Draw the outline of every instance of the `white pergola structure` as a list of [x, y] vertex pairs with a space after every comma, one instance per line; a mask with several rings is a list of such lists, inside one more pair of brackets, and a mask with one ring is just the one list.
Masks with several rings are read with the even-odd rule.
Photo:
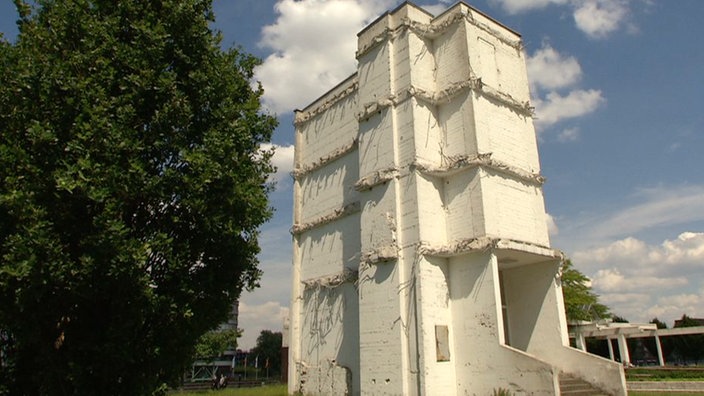
[[662, 352], [661, 337], [686, 335], [695, 334], [704, 334], [704, 326], [687, 327], [668, 329], [657, 329], [656, 324], [630, 323], [617, 323], [611, 322], [605, 323], [585, 322], [570, 323], [570, 337], [575, 339], [576, 347], [587, 352], [585, 338], [606, 339], [611, 360], [616, 360], [616, 357], [611, 340], [617, 340], [620, 361], [627, 366], [631, 364], [630, 354], [628, 348], [626, 340], [630, 338], [654, 338], [657, 351], [658, 364], [663, 367], [666, 363]]

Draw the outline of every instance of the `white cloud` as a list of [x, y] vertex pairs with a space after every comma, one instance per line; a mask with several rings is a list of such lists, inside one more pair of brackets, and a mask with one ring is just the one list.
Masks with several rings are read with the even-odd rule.
[[[683, 232], [676, 239], [663, 241], [660, 245], [650, 245], [634, 237], [629, 237], [615, 241], [601, 247], [575, 252], [573, 256], [576, 262], [588, 262], [595, 266], [611, 265], [617, 263], [628, 267], [627, 273], [637, 273], [641, 275], [648, 275], [656, 273], [672, 274], [675, 266], [681, 268], [694, 266], [704, 263], [704, 232]], [[603, 275], [614, 275], [605, 273]]]
[[573, 15], [577, 27], [591, 38], [604, 38], [619, 28], [621, 23], [628, 13], [628, 8], [625, 2], [618, 0], [589, 0], [583, 1], [575, 2], [576, 6]]
[[263, 99], [265, 106], [274, 112], [283, 113], [305, 106], [354, 72], [356, 67], [355, 51], [357, 33], [367, 24], [396, 2], [390, 0], [279, 0], [275, 6], [278, 17], [274, 24], [264, 27], [260, 45], [273, 51], [255, 71], [256, 78], [263, 83], [265, 91]]
[[625, 261], [631, 262], [643, 256], [647, 256], [648, 252], [648, 247], [644, 242], [632, 237], [628, 237], [611, 243], [606, 246], [595, 249], [591, 249], [587, 251], [578, 251], [574, 254], [575, 260], [580, 260], [583, 258], [589, 261], [599, 263], [608, 263], [614, 261], [623, 263]]
[[680, 286], [686, 286], [688, 282], [686, 277], [677, 277], [667, 278], [650, 276], [630, 277], [624, 276], [617, 268], [601, 269], [592, 277], [592, 287], [603, 292], [613, 292], [636, 291], [660, 289], [668, 289]]
[[569, 142], [577, 141], [579, 138], [579, 128], [573, 127], [571, 128], [567, 128], [560, 132], [557, 137], [558, 141], [562, 143]]
[[677, 238], [666, 240], [659, 244], [650, 244], [632, 237], [624, 238], [597, 248], [575, 252], [572, 256], [573, 261], [578, 268], [591, 278], [594, 291], [601, 296], [600, 300], [611, 308], [613, 312], [632, 321], [647, 321], [655, 317], [670, 323], [684, 313], [694, 316], [699, 316], [703, 314], [704, 293], [701, 288], [704, 283], [704, 269], [701, 265], [704, 261], [704, 232], [682, 232]]
[[685, 314], [691, 317], [701, 318], [704, 314], [702, 308], [704, 305], [704, 292], [700, 291], [695, 293], [686, 293], [670, 295], [658, 298], [655, 303], [645, 308], [643, 317], [648, 318], [657, 318], [661, 320], [671, 327], [676, 319], [680, 319]]
[[422, 4], [425, 2], [416, 3], [422, 8], [431, 14], [435, 16], [439, 15], [448, 9], [448, 8], [457, 1], [451, 0], [436, 0], [434, 3], [428, 2], [430, 4]]
[[492, 0], [493, 4], [497, 4], [510, 14], [514, 14], [546, 8], [551, 5], [563, 5], [571, 8], [576, 27], [591, 38], [604, 38], [623, 27], [629, 32], [637, 32], [637, 27], [626, 22], [629, 11], [628, 2], [624, 0]]
[[[624, 201], [631, 203], [614, 211], [586, 215], [586, 220], [560, 217], [560, 242], [555, 246], [563, 246], [571, 242], [579, 247], [568, 253], [576, 267], [590, 278], [593, 289], [600, 297], [600, 301], [610, 307], [612, 312], [635, 322], [646, 322], [656, 317], [670, 324], [683, 314], [700, 317], [704, 315], [704, 232], [701, 228], [704, 220], [704, 186], [661, 186], [657, 188], [642, 189]], [[643, 235], [646, 230], [651, 234], [662, 228], [669, 229], [675, 227], [691, 230], [680, 232], [669, 238], [663, 238], [658, 241], [646, 241], [633, 235]]]
[[[576, 58], [559, 52], [545, 42], [535, 53], [527, 58], [527, 68], [533, 96], [532, 102], [535, 109], [536, 117], [534, 123], [539, 133], [548, 127], [566, 119], [581, 117], [594, 111], [605, 101], [600, 90], [591, 89], [587, 90], [579, 89], [575, 87], [582, 77], [582, 69]], [[577, 139], [579, 131], [576, 127], [562, 131], [558, 136], [558, 141], [563, 142], [573, 141]]]
[[576, 58], [561, 54], [557, 51], [547, 44], [543, 44], [542, 48], [536, 51], [533, 55], [528, 57], [526, 61], [527, 65], [527, 69], [531, 84], [536, 88], [552, 90], [571, 86], [578, 82], [583, 74], [579, 63]]
[[552, 216], [548, 213], [546, 213], [546, 220], [547, 224], [548, 232], [550, 236], [558, 235], [559, 231], [559, 229], [555, 221], [553, 216]]
[[267, 151], [273, 148], [274, 150], [274, 155], [272, 159], [272, 163], [277, 169], [275, 173], [271, 175], [269, 180], [277, 183], [277, 190], [283, 189], [290, 185], [290, 174], [293, 169], [294, 163], [294, 145], [288, 145], [262, 144], [262, 149]]
[[694, 186], [674, 187], [665, 186], [656, 188], [643, 189], [635, 196], [641, 198], [643, 202], [623, 209], [616, 213], [611, 213], [606, 219], [598, 219], [589, 232], [589, 237], [602, 239], [627, 235], [632, 235], [640, 231], [656, 227], [687, 223], [697, 221], [704, 221], [704, 186]]
[[[291, 294], [291, 280], [292, 240], [289, 231], [291, 224], [291, 211], [280, 210], [275, 212], [273, 218], [267, 223], [262, 226], [259, 238], [259, 243], [261, 250], [258, 255], [259, 267], [263, 272], [259, 287], [249, 292], [243, 292], [240, 298], [240, 314], [238, 326], [243, 329], [244, 333], [238, 344], [241, 349], [249, 349], [255, 346], [257, 336], [263, 330], [281, 331], [283, 321], [282, 317], [288, 312], [288, 307]], [[283, 192], [278, 190], [272, 193], [272, 202], [283, 201], [290, 206], [292, 201], [290, 191]]]
[[566, 119], [580, 117], [593, 112], [601, 105], [606, 102], [602, 92], [594, 89], [586, 90], [577, 89], [570, 92], [564, 96], [557, 92], [552, 91], [547, 94], [544, 99], [539, 98], [532, 100], [535, 107], [536, 116], [535, 123], [537, 128], [544, 128]]
[[704, 305], [704, 290], [697, 293], [689, 293], [666, 296], [658, 299], [655, 304], [647, 308], [647, 317], [651, 318], [656, 317], [665, 322], [671, 327], [675, 319], [679, 319], [684, 313], [691, 317], [700, 317], [704, 316], [704, 312], [702, 308]]
[[559, 5], [568, 3], [568, 0], [492, 0], [493, 3], [498, 4], [504, 8], [507, 12], [511, 14], [515, 14], [532, 10], [540, 9], [553, 4], [557, 4]]
[[245, 327], [244, 333], [238, 340], [238, 349], [248, 350], [256, 346], [256, 340], [262, 330], [270, 330], [276, 332], [282, 332], [284, 318], [288, 316], [288, 308], [275, 301], [270, 301], [259, 304], [253, 305], [241, 300], [239, 307], [238, 326], [241, 328]]

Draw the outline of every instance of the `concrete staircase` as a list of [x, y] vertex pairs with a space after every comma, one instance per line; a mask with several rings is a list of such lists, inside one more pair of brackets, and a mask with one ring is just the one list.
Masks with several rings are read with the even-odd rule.
[[559, 374], [560, 395], [565, 396], [608, 396], [604, 392], [594, 387], [589, 383], [576, 377], [563, 373]]

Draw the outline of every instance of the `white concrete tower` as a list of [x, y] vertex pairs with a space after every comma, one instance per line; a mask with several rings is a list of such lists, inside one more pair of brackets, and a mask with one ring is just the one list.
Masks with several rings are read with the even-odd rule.
[[462, 2], [436, 18], [408, 2], [376, 20], [358, 35], [358, 72], [297, 114], [294, 220], [294, 268], [290, 328], [289, 390], [312, 394], [427, 395], [486, 395], [499, 388], [532, 394], [559, 395], [559, 376], [578, 377], [609, 394], [626, 395], [622, 368], [616, 364], [569, 347], [559, 277], [561, 254], [550, 248], [523, 50], [519, 35]]

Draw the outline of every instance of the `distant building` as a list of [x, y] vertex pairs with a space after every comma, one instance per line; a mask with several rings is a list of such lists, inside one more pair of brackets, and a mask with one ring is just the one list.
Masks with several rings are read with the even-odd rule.
[[232, 303], [230, 314], [228, 320], [224, 323], [219, 326], [221, 330], [234, 330], [238, 329], [239, 302], [240, 301], [236, 300]]
[[[242, 360], [238, 360], [238, 351], [234, 347], [223, 352], [223, 355], [207, 360], [197, 360], [193, 362], [190, 373], [187, 373], [186, 378], [187, 381], [210, 381], [214, 375], [220, 374], [232, 377], [235, 364]], [[220, 331], [234, 330], [238, 329], [239, 300], [235, 300], [232, 304], [228, 320], [220, 325], [218, 329]]]
[[436, 18], [413, 4], [407, 3], [383, 15], [358, 34], [357, 72], [296, 114], [292, 295], [289, 331], [289, 392], [308, 394], [425, 395], [491, 394], [501, 387], [517, 394], [560, 395], [560, 380], [577, 379], [609, 395], [626, 395], [623, 368], [617, 363], [570, 348], [559, 277], [562, 254], [549, 244], [535, 131], [533, 127], [523, 45], [518, 34], [466, 4], [460, 2]]

